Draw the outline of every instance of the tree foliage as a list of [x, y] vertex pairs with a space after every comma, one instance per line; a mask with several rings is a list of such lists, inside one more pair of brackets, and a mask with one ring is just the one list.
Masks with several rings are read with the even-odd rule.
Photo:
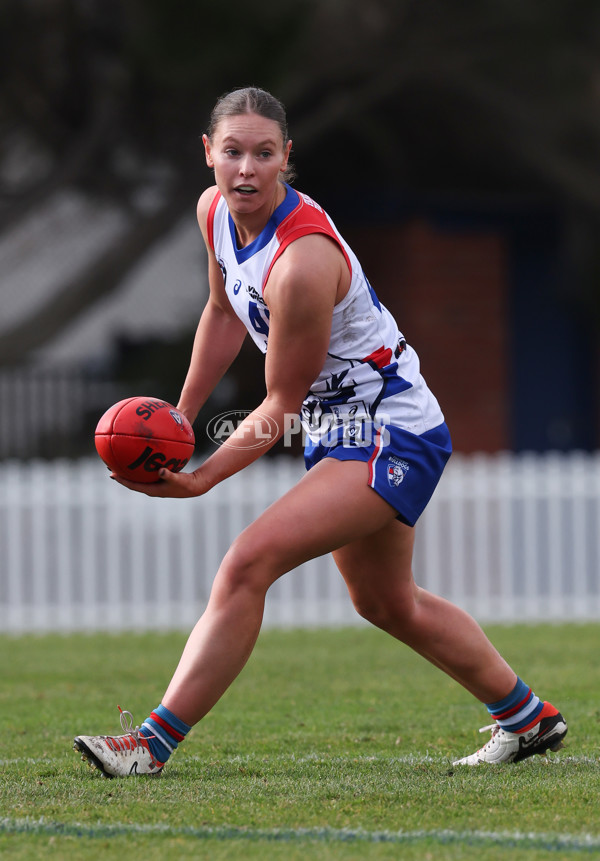
[[[139, 164], [164, 157], [175, 175], [186, 172], [199, 154], [198, 139], [215, 98], [229, 88], [254, 83], [273, 89], [287, 104], [295, 139], [306, 162], [318, 161], [323, 150], [345, 162], [346, 156], [327, 142], [344, 140], [359, 181], [369, 180], [376, 168], [387, 170], [395, 182], [419, 186], [470, 185], [524, 187], [534, 181], [596, 208], [600, 203], [600, 174], [598, 170], [600, 75], [600, 7], [591, 0], [550, 0], [542, 5], [532, 0], [470, 0], [452, 5], [442, 0], [350, 0], [267, 2], [249, 8], [240, 0], [231, 0], [224, 9], [213, 3], [142, 0], [5, 0], [1, 10], [3, 92], [0, 98], [3, 147], [2, 193], [4, 206], [51, 181], [76, 181], [121, 193], [134, 181], [123, 166], [132, 163], [114, 155], [128, 151]], [[14, 150], [27, 142], [35, 163], [26, 175], [14, 177], [6, 167]]]
[[[355, 188], [379, 185], [418, 192], [443, 189], [544, 194], [581, 213], [582, 224], [595, 224], [600, 208], [600, 6], [593, 0], [465, 0], [459, 4], [440, 0], [291, 0], [253, 4], [231, 0], [225, 6], [194, 0], [5, 0], [0, 7], [0, 58], [3, 86], [0, 95], [0, 226], [12, 225], [62, 185], [76, 186], [134, 212], [133, 231], [144, 221], [188, 205], [207, 182], [199, 140], [216, 97], [232, 87], [256, 84], [272, 90], [287, 104], [296, 160], [303, 185], [317, 196], [321, 187]], [[157, 212], [139, 207], [140, 189], [150, 185], [158, 191]]]

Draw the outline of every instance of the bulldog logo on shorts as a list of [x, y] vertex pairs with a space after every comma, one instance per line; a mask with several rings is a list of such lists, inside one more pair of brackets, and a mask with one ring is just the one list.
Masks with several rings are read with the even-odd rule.
[[402, 482], [409, 469], [408, 463], [393, 456], [391, 456], [388, 463], [387, 470], [388, 484], [393, 487], [398, 487]]

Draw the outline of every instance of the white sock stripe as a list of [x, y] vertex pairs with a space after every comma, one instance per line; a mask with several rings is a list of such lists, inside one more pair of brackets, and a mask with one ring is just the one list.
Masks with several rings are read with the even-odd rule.
[[527, 705], [519, 712], [518, 716], [520, 720], [524, 719], [528, 716], [538, 707], [540, 702], [539, 697], [533, 695], [531, 702]]
[[500, 722], [501, 726], [509, 727], [511, 725], [520, 723], [524, 720], [538, 707], [540, 700], [538, 696], [534, 694], [530, 702], [517, 713], [511, 717]]
[[175, 748], [172, 746], [158, 730], [154, 724], [150, 724], [147, 722], [145, 720], [142, 726], [151, 732], [155, 736], [159, 739], [159, 740], [172, 755]]

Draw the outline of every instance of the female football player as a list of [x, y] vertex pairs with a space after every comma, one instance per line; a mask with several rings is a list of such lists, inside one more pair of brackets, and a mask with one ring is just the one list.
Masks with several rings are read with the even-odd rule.
[[[191, 474], [163, 471], [157, 484], [137, 484], [112, 476], [127, 488], [153, 496], [186, 497], [200, 495], [252, 463], [280, 439], [289, 416], [300, 414], [305, 432], [306, 475], [238, 536], [221, 562], [206, 609], [193, 630], [162, 701], [138, 729], [127, 712], [122, 714], [123, 736], [77, 736], [74, 747], [107, 775], [157, 774], [190, 728], [206, 715], [245, 666], [260, 631], [266, 593], [275, 580], [312, 558], [331, 551], [358, 613], [429, 660], [487, 706], [493, 721], [491, 738], [480, 750], [456, 762], [470, 764], [515, 761], [559, 747], [568, 727], [555, 707], [540, 700], [499, 654], [474, 619], [458, 607], [416, 585], [411, 566], [416, 522], [429, 501], [452, 450], [441, 408], [420, 373], [418, 356], [370, 285], [356, 257], [319, 204], [290, 186], [290, 142], [283, 105], [266, 91], [248, 87], [228, 93], [217, 102], [203, 140], [207, 165], [214, 170], [215, 184], [201, 195], [196, 213], [208, 253], [209, 298], [198, 325], [189, 368], [177, 407], [192, 421], [231, 364], [248, 332], [265, 356], [266, 397], [226, 441]], [[265, 441], [265, 417], [272, 433]]]

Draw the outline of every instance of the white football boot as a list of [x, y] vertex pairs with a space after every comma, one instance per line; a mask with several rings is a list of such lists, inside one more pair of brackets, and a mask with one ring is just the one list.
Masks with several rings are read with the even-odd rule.
[[567, 725], [562, 716], [555, 708], [548, 703], [544, 703], [539, 722], [525, 732], [519, 733], [510, 732], [500, 727], [497, 723], [481, 728], [480, 733], [491, 729], [491, 738], [482, 748], [470, 755], [454, 761], [452, 765], [477, 765], [485, 763], [517, 762], [536, 754], [545, 754], [548, 750], [557, 751], [563, 747], [562, 741], [567, 733]]
[[74, 740], [74, 749], [80, 752], [83, 760], [87, 760], [90, 766], [98, 768], [106, 778], [136, 775], [160, 775], [164, 764], [157, 761], [149, 749], [147, 739], [139, 733], [139, 727], [133, 728], [133, 719], [131, 713], [119, 707], [121, 724], [125, 734], [118, 736], [77, 736]]

